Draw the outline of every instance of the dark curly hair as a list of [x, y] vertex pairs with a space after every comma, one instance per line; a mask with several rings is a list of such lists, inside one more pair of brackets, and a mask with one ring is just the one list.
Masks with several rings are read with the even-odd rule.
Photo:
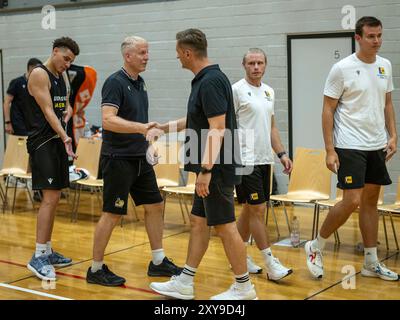
[[54, 39], [53, 45], [53, 49], [57, 47], [58, 48], [66, 48], [70, 49], [72, 53], [76, 56], [79, 55], [80, 50], [78, 44], [72, 39], [68, 37], [62, 37], [55, 40]]

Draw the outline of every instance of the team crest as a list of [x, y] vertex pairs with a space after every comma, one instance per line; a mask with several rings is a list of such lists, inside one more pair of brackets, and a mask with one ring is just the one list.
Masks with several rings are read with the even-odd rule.
[[352, 184], [352, 176], [346, 176], [345, 179], [345, 183], [348, 184]]
[[269, 92], [268, 91], [264, 91], [265, 95], [265, 98], [269, 101], [271, 101], [271, 96]]
[[259, 198], [258, 193], [254, 193], [250, 195], [251, 200], [258, 200]]
[[385, 75], [385, 71], [384, 67], [379, 67], [378, 70], [379, 70], [379, 74], [381, 75]]

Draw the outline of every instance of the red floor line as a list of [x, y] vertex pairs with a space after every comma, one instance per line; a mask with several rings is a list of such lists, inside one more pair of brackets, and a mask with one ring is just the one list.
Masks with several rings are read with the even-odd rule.
[[[124, 285], [120, 286], [120, 288], [124, 289], [128, 289], [130, 290], [143, 292], [152, 294], [156, 295], [160, 295], [159, 294], [151, 290], [140, 288]], [[73, 278], [75, 279], [86, 280], [86, 277], [81, 276], [77, 275], [70, 274], [58, 271], [56, 271], [56, 274], [59, 275]], [[4, 260], [0, 260], [0, 263], [8, 264], [25, 268], [27, 266], [22, 264]]]

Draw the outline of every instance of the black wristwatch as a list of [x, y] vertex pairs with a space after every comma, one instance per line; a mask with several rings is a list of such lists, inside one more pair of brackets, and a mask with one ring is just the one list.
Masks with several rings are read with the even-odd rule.
[[277, 155], [277, 156], [280, 160], [282, 157], [283, 156], [287, 154], [286, 151], [281, 151], [283, 152], [279, 152]]
[[211, 173], [212, 171], [212, 169], [208, 169], [204, 167], [201, 167], [200, 173], [205, 174]]

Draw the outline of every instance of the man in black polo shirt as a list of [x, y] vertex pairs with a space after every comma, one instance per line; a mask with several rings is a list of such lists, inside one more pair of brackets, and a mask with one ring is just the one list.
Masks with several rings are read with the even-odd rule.
[[212, 65], [207, 57], [207, 41], [203, 32], [197, 29], [189, 29], [178, 33], [176, 37], [177, 41], [176, 50], [183, 68], [189, 69], [195, 74], [189, 99], [187, 117], [161, 126], [162, 131], [169, 132], [174, 128], [179, 130], [184, 128], [186, 123], [186, 149], [185, 170], [195, 172], [197, 176], [195, 197], [191, 214], [191, 230], [187, 260], [183, 270], [181, 274], [167, 282], [161, 283], [154, 282], [149, 285], [153, 290], [161, 294], [179, 299], [194, 299], [193, 281], [197, 269], [207, 249], [209, 240], [209, 227], [213, 225], [222, 241], [228, 259], [232, 266], [236, 281], [229, 290], [210, 298], [216, 300], [246, 300], [257, 299], [254, 287], [251, 283], [247, 269], [245, 246], [237, 229], [235, 221], [234, 199], [233, 195], [234, 185], [240, 183], [240, 176], [235, 175], [236, 169], [233, 147], [238, 145], [235, 129], [237, 129], [231, 85], [227, 77], [220, 69], [218, 65]]
[[163, 225], [163, 200], [157, 185], [156, 177], [153, 168], [146, 160], [146, 152], [149, 145], [144, 136], [157, 123], [148, 123], [148, 101], [146, 85], [138, 73], [145, 71], [148, 60], [148, 44], [146, 40], [140, 37], [132, 36], [125, 39], [121, 46], [121, 50], [124, 60], [124, 67], [110, 76], [105, 82], [102, 89], [102, 112], [103, 130], [102, 159], [101, 164], [104, 182], [103, 203], [103, 212], [95, 231], [93, 251], [93, 262], [87, 273], [87, 282], [108, 286], [118, 286], [124, 283], [125, 279], [112, 273], [103, 262], [105, 249], [108, 243], [113, 229], [118, 223], [122, 215], [126, 215], [128, 198], [129, 193], [135, 202], [136, 206], [143, 205], [145, 210], [145, 224], [152, 251], [152, 260], [148, 266], [148, 276], [171, 276], [179, 274], [182, 270], [171, 262], [165, 255], [162, 245]]
[[9, 134], [14, 134], [20, 136], [27, 136], [29, 132], [27, 126], [26, 115], [28, 111], [27, 100], [28, 91], [27, 88], [27, 80], [31, 72], [34, 68], [43, 63], [36, 58], [31, 58], [27, 64], [27, 73], [11, 81], [7, 90], [7, 94], [4, 101], [4, 105], [5, 131]]

